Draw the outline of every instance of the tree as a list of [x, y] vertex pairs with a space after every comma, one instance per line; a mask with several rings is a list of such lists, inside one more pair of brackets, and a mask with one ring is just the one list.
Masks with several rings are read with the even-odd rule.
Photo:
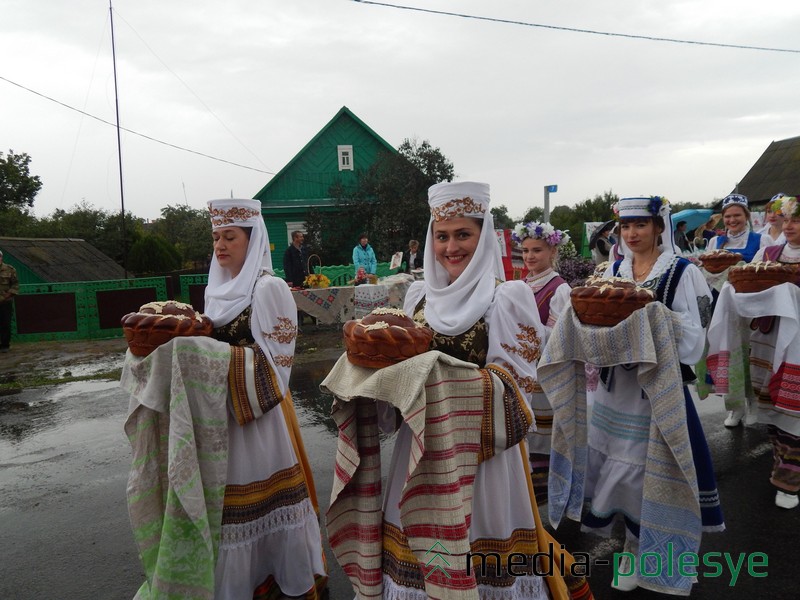
[[501, 206], [491, 208], [490, 211], [493, 217], [494, 225], [495, 229], [513, 229], [515, 222], [508, 214], [508, 208], [504, 205], [499, 205]]
[[536, 222], [542, 222], [544, 219], [544, 209], [541, 207], [531, 207], [525, 214], [522, 219], [521, 223]]
[[586, 199], [572, 207], [558, 206], [551, 211], [550, 220], [551, 224], [558, 229], [567, 230], [577, 249], [582, 248], [585, 222], [603, 222], [614, 218], [612, 205], [618, 201], [618, 197], [613, 192], [609, 191], [590, 199]]
[[22, 209], [32, 207], [36, 195], [42, 187], [42, 183], [39, 177], [30, 175], [29, 166], [31, 159], [27, 153], [14, 154], [14, 150], [10, 150], [6, 157], [0, 151], [0, 210], [15, 206]]
[[153, 274], [162, 273], [174, 270], [180, 267], [181, 263], [180, 255], [173, 245], [159, 236], [151, 234], [146, 234], [133, 244], [130, 250], [128, 259], [129, 267], [132, 271], [141, 274]]
[[154, 227], [154, 233], [160, 235], [178, 250], [183, 260], [198, 263], [204, 263], [208, 255], [212, 250], [212, 239], [209, 233], [208, 213], [204, 210], [192, 208], [186, 205], [169, 206], [161, 209], [161, 219], [157, 221]]
[[438, 147], [433, 147], [427, 139], [421, 143], [406, 138], [395, 153], [388, 152], [381, 154], [370, 168], [357, 172], [357, 184], [350, 189], [338, 182], [331, 187], [331, 196], [337, 200], [337, 217], [333, 219], [320, 211], [310, 211], [306, 226], [306, 238], [312, 252], [321, 255], [324, 264], [349, 264], [352, 260], [352, 251], [360, 232], [366, 232], [379, 260], [384, 262], [395, 252], [405, 248], [410, 239], [424, 239], [431, 214], [427, 202], [427, 190], [431, 185], [444, 181], [451, 181], [454, 176], [453, 164]]

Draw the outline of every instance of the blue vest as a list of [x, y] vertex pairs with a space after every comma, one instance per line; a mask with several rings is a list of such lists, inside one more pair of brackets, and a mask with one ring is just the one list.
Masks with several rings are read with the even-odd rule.
[[717, 249], [725, 249], [729, 251], [741, 254], [745, 262], [751, 262], [760, 248], [761, 234], [756, 233], [751, 230], [748, 235], [747, 243], [745, 248], [736, 249], [730, 248], [723, 248], [728, 241], [728, 235], [723, 235], [719, 236], [717, 244]]

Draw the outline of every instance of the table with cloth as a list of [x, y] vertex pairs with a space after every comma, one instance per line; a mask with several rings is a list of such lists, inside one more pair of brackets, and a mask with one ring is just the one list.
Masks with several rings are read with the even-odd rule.
[[[737, 293], [729, 283], [722, 288], [708, 332], [708, 371], [713, 380], [717, 394], [726, 394], [730, 403], [746, 409], [746, 423], [752, 423], [756, 421], [779, 429], [778, 434], [794, 438], [791, 446], [797, 446], [796, 438], [800, 435], [800, 288], [792, 283], [784, 283], [760, 292], [743, 294]], [[800, 486], [800, 464], [787, 464], [784, 472], [773, 472], [773, 484], [794, 494]], [[776, 447], [776, 464], [784, 460], [790, 463], [798, 462], [798, 456], [781, 456], [781, 449]]]
[[399, 274], [380, 279], [377, 284], [364, 284], [357, 286], [337, 286], [326, 288], [311, 288], [291, 291], [298, 310], [313, 317], [318, 324], [332, 324], [343, 323], [354, 318], [362, 318], [376, 308], [383, 307], [401, 308], [408, 288], [413, 279], [410, 275]]
[[354, 286], [336, 286], [327, 288], [311, 288], [292, 291], [292, 295], [299, 310], [313, 317], [318, 324], [333, 324], [346, 322], [354, 317]]

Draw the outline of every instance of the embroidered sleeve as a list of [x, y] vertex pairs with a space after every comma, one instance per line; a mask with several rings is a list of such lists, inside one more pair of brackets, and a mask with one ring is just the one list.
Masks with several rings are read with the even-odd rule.
[[486, 316], [489, 341], [486, 362], [502, 366], [508, 372], [520, 391], [529, 408], [531, 395], [536, 392], [537, 373], [536, 369], [546, 335], [544, 326], [541, 322], [533, 294], [525, 283], [520, 281], [511, 281], [501, 284], [496, 288], [494, 300]]
[[266, 361], [273, 370], [282, 397], [287, 394], [297, 335], [297, 308], [291, 293], [283, 280], [270, 276], [264, 276], [256, 284], [253, 297], [251, 323], [252, 329], [256, 343], [260, 348]]
[[519, 331], [516, 335], [517, 344], [513, 345], [502, 343], [501, 345], [503, 349], [510, 353], [519, 355], [524, 360], [530, 363], [538, 360], [541, 355], [541, 342], [535, 326], [530, 325], [526, 325], [522, 323], [516, 323]]

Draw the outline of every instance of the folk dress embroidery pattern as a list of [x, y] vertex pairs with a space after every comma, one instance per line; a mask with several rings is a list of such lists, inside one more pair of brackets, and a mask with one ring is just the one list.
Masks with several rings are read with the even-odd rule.
[[295, 324], [290, 318], [284, 317], [278, 317], [278, 323], [273, 328], [273, 333], [261, 332], [265, 339], [269, 339], [284, 344], [291, 343], [297, 336], [297, 332]]
[[541, 342], [536, 332], [535, 327], [523, 325], [522, 323], [518, 323], [521, 332], [515, 336], [519, 343], [518, 347], [503, 343], [501, 345], [503, 349], [510, 353], [519, 355], [521, 358], [530, 363], [539, 359], [541, 355]]

